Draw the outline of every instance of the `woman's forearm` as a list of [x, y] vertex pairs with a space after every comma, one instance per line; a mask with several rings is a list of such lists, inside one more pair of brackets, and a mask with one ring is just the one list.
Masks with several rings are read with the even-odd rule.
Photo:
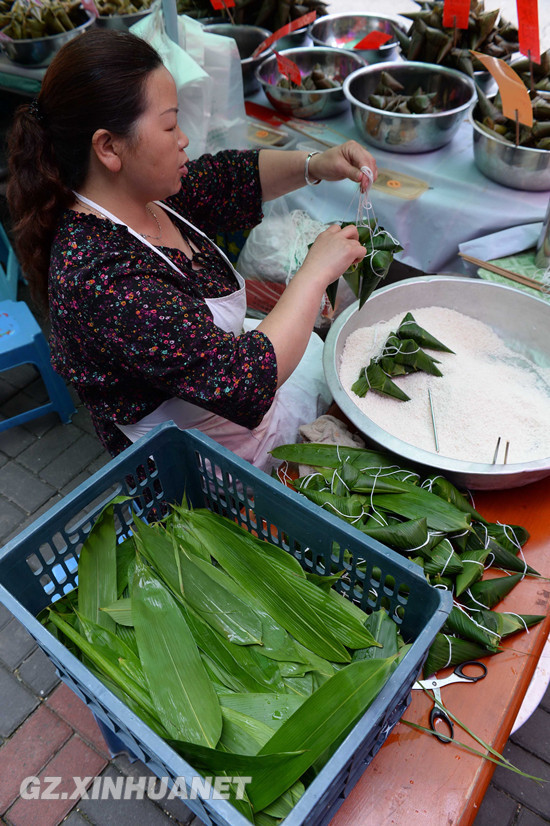
[[[305, 185], [305, 164], [308, 153], [307, 151], [293, 150], [286, 151], [262, 149], [259, 154], [259, 169], [263, 200], [268, 201], [284, 195]], [[310, 162], [310, 166], [314, 166], [314, 157]], [[313, 175], [311, 168], [309, 173]]]

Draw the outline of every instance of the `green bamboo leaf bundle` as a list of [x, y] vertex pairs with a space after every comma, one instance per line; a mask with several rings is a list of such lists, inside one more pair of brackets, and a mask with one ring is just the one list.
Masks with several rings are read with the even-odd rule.
[[391, 379], [384, 371], [376, 359], [371, 359], [370, 363], [362, 369], [358, 378], [352, 385], [351, 390], [361, 398], [365, 397], [368, 391], [374, 391], [397, 399], [403, 401], [407, 401], [411, 398], [396, 384]]
[[423, 669], [425, 679], [445, 667], [453, 667], [470, 660], [478, 660], [495, 652], [483, 646], [461, 638], [439, 633], [435, 638], [429, 650]]
[[484, 607], [490, 609], [499, 603], [515, 586], [522, 578], [521, 574], [513, 575], [484, 580], [474, 583], [466, 592], [461, 595], [461, 601], [468, 609], [477, 610]]
[[374, 526], [370, 527], [367, 525], [359, 526], [361, 532], [383, 543], [404, 554], [408, 554], [417, 551], [419, 547], [425, 545], [428, 540], [428, 534], [427, 521], [424, 516], [419, 519], [409, 520], [398, 523], [385, 526]]
[[469, 514], [474, 519], [482, 523], [487, 524], [483, 517], [471, 504], [466, 495], [461, 492], [447, 479], [439, 474], [431, 474], [426, 476], [421, 486], [453, 505], [460, 510]]
[[511, 612], [500, 612], [485, 610], [481, 610], [476, 617], [477, 620], [493, 630], [499, 637], [503, 639], [518, 632], [526, 630], [541, 622], [546, 617], [543, 615], [535, 615], [519, 614]]
[[470, 526], [468, 515], [460, 511], [452, 505], [420, 488], [408, 493], [384, 494], [374, 493], [370, 500], [373, 507], [387, 510], [409, 519], [426, 518], [428, 527], [438, 531], [452, 532], [468, 530]]
[[439, 351], [451, 353], [454, 352], [422, 327], [417, 324], [412, 313], [408, 312], [401, 321], [395, 335], [400, 339], [411, 339], [416, 342], [419, 346]]
[[132, 606], [139, 652], [151, 695], [154, 700], [161, 722], [172, 738], [207, 746], [214, 747], [219, 740], [222, 728], [222, 717], [218, 697], [204, 669], [196, 644], [180, 609], [169, 591], [138, 558], [132, 592]]
[[457, 576], [455, 582], [455, 596], [458, 597], [472, 585], [483, 577], [484, 569], [484, 564], [490, 552], [488, 549], [466, 551], [461, 557], [463, 569]]
[[399, 338], [394, 333], [387, 338], [381, 355], [388, 358], [392, 361], [400, 365], [404, 365], [410, 372], [422, 371], [441, 378], [442, 374], [436, 365], [436, 360], [428, 354], [412, 339]]
[[424, 569], [427, 574], [438, 574], [452, 576], [461, 573], [463, 569], [463, 565], [459, 555], [455, 553], [451, 543], [447, 538], [443, 538], [429, 553], [424, 553], [422, 547], [418, 552], [424, 559]]
[[445, 622], [444, 631], [478, 644], [488, 649], [493, 653], [497, 653], [500, 642], [500, 635], [495, 632], [494, 626], [485, 623], [481, 612], [476, 612], [475, 619], [468, 614], [465, 609], [458, 608], [455, 604]]

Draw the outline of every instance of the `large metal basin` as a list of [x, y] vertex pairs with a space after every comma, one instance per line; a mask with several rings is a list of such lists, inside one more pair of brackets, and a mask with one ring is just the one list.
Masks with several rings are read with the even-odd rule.
[[350, 306], [335, 319], [324, 344], [323, 363], [326, 379], [335, 401], [342, 411], [366, 438], [368, 442], [393, 453], [409, 465], [425, 471], [431, 469], [439, 471], [460, 486], [472, 489], [507, 489], [525, 485], [550, 475], [550, 457], [522, 464], [492, 465], [451, 459], [416, 447], [390, 434], [367, 417], [354, 403], [342, 386], [339, 376], [339, 368], [346, 339], [354, 330], [389, 319], [398, 314], [429, 306], [439, 306], [455, 310], [489, 325], [511, 349], [545, 366], [550, 366], [550, 306], [547, 302], [507, 286], [466, 277], [434, 275], [408, 279], [376, 290], [359, 311], [357, 302]]

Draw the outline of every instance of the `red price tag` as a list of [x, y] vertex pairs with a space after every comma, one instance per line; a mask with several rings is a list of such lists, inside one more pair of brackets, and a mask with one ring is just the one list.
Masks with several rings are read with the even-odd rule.
[[541, 60], [538, 13], [537, 0], [517, 0], [519, 44], [519, 51], [533, 61], [540, 64]]
[[81, 0], [81, 4], [84, 9], [89, 12], [92, 16], [97, 17], [99, 16], [99, 12], [95, 4], [94, 0]]
[[444, 27], [462, 29], [468, 29], [468, 24], [471, 0], [444, 0], [443, 15], [442, 22]]
[[278, 53], [276, 53], [277, 66], [280, 72], [292, 82], [297, 85], [301, 85], [301, 74], [297, 65], [291, 60], [285, 56]]
[[504, 116], [514, 121], [517, 120], [530, 128], [533, 123], [533, 114], [531, 101], [528, 90], [518, 75], [506, 62], [501, 59], [489, 56], [478, 52], [470, 52], [480, 61], [491, 74], [497, 83], [502, 103], [502, 109]]
[[373, 49], [377, 49], [393, 37], [391, 34], [379, 31], [373, 31], [368, 34], [353, 47], [355, 49], [368, 50]]
[[231, 8], [235, 6], [235, 0], [209, 0], [214, 10], [222, 10], [227, 8]]
[[259, 45], [252, 54], [252, 58], [255, 58], [270, 46], [274, 42], [288, 34], [300, 28], [307, 26], [315, 20], [317, 15], [316, 11], [308, 13], [286, 25], [278, 29], [261, 43]]

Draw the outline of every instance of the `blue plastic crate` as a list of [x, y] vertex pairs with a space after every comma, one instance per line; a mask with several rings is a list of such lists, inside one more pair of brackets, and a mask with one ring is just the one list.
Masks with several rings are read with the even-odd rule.
[[[155, 518], [171, 503], [181, 501], [184, 493], [193, 507], [204, 507], [233, 519], [294, 555], [306, 569], [321, 573], [346, 569], [348, 575], [340, 590], [369, 612], [384, 606], [399, 625], [403, 636], [412, 646], [380, 693], [283, 822], [284, 826], [326, 826], [355, 784], [409, 704], [411, 689], [433, 640], [452, 607], [450, 594], [429, 586], [419, 568], [245, 462], [196, 430], [182, 432], [172, 424], [163, 424], [114, 459], [6, 545], [0, 553], [0, 600], [21, 622], [54, 663], [62, 679], [87, 704], [97, 719], [159, 778], [184, 778], [188, 789], [198, 772], [152, 731], [34, 618], [43, 608], [75, 587], [77, 557], [99, 511], [118, 493], [135, 497], [135, 511], [145, 518]], [[188, 799], [185, 804], [206, 824], [221, 826], [251, 826], [227, 800]], [[130, 534], [133, 510], [124, 505], [117, 508], [120, 536]], [[343, 561], [346, 550], [353, 562]], [[366, 565], [362, 571], [356, 568], [358, 561]]]

